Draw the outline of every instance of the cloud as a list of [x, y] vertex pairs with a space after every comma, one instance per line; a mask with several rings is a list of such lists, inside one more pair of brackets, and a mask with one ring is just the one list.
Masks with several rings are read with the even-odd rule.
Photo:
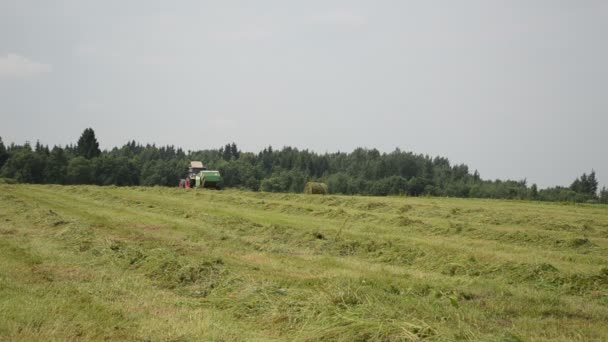
[[211, 121], [213, 125], [214, 126], [218, 129], [231, 129], [235, 128], [236, 124], [236, 121], [232, 119], [226, 118], [215, 118], [211, 120]]
[[111, 63], [120, 65], [162, 67], [171, 67], [183, 65], [185, 57], [169, 53], [158, 53], [154, 52], [146, 53], [145, 51], [122, 48], [119, 46], [104, 46], [100, 44], [81, 44], [73, 48], [73, 55], [84, 60], [95, 63]]
[[252, 42], [261, 41], [269, 39], [272, 35], [270, 31], [262, 29], [256, 28], [250, 28], [248, 29], [235, 30], [217, 31], [213, 31], [208, 34], [208, 37], [212, 40], [222, 42]]
[[45, 73], [51, 72], [52, 68], [50, 64], [40, 63], [16, 54], [9, 53], [9, 54], [2, 56], [0, 54], [0, 78], [26, 78]]
[[86, 59], [90, 61], [94, 59], [97, 63], [100, 60], [123, 63], [127, 61], [131, 62], [134, 58], [126, 52], [125, 48], [121, 48], [120, 46], [95, 43], [87, 43], [78, 45], [73, 48], [73, 54], [78, 58]]
[[345, 9], [336, 9], [336, 10], [320, 13], [312, 17], [312, 21], [319, 24], [326, 25], [330, 25], [347, 31], [360, 29], [368, 24], [368, 20], [367, 17], [359, 13]]

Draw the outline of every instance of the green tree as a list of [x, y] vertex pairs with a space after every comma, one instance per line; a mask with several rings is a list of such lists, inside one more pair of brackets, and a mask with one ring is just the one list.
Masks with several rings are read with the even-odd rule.
[[2, 167], [6, 162], [9, 157], [9, 155], [3, 142], [1, 136], [0, 139], [0, 170]]
[[424, 179], [418, 177], [414, 177], [408, 181], [408, 185], [407, 186], [408, 190], [408, 194], [412, 196], [418, 196], [423, 194], [426, 184], [427, 186], [427, 181]]
[[15, 179], [18, 183], [43, 183], [44, 178], [43, 175], [46, 165], [46, 160], [45, 156], [38, 153], [33, 152], [29, 144], [25, 144], [22, 148], [17, 149], [12, 152], [10, 157], [6, 162], [2, 169], [2, 176]]
[[233, 145], [236, 151], [236, 144], [234, 143], [231, 144], [229, 143], [224, 146], [224, 147], [220, 149], [220, 153], [225, 161], [229, 161], [233, 159], [234, 154], [233, 147]]
[[538, 189], [536, 184], [533, 184], [530, 189], [529, 196], [530, 199], [532, 200], [536, 200], [538, 197]]
[[405, 178], [398, 176], [390, 176], [373, 182], [369, 189], [369, 193], [376, 196], [397, 195], [402, 195], [407, 193], [408, 189], [408, 182]]
[[55, 146], [51, 151], [49, 156], [47, 160], [47, 164], [44, 173], [44, 182], [54, 184], [65, 184], [66, 179], [68, 160], [62, 148]]
[[592, 170], [592, 171], [587, 178], [586, 194], [587, 193], [593, 195], [597, 195], [598, 187], [598, 182], [596, 178], [596, 175], [594, 170]]
[[224, 181], [224, 185], [228, 187], [245, 187], [251, 190], [257, 191], [259, 189], [261, 176], [259, 169], [255, 167], [252, 163], [248, 162], [242, 158], [243, 159], [229, 161], [227, 162], [223, 161], [220, 163], [218, 168]]
[[307, 180], [306, 176], [301, 172], [297, 170], [292, 170], [288, 171], [284, 171], [263, 180], [260, 185], [260, 190], [268, 192], [292, 192], [299, 193], [304, 190], [304, 186]]
[[273, 176], [263, 179], [260, 185], [260, 190], [266, 192], [286, 192], [287, 190], [287, 185], [285, 184], [285, 180], [283, 177], [277, 176]]
[[353, 193], [350, 187], [351, 181], [351, 176], [350, 176], [344, 172], [337, 172], [327, 177], [326, 182], [328, 186], [330, 193], [335, 194], [351, 194]]
[[450, 182], [447, 186], [445, 190], [446, 194], [451, 197], [459, 197], [464, 198], [469, 197], [469, 194], [471, 190], [469, 185], [461, 179], [460, 179]]
[[236, 143], [233, 142], [230, 146], [230, 153], [233, 159], [239, 159], [240, 155], [240, 152], [237, 147]]
[[141, 184], [145, 186], [161, 185], [165, 186], [168, 185], [165, 178], [163, 177], [165, 162], [161, 160], [149, 160], [142, 166], [141, 177]]
[[576, 193], [581, 195], [576, 197], [576, 201], [598, 200], [597, 199], [598, 182], [596, 178], [595, 171], [591, 170], [593, 171], [588, 175], [584, 173], [571, 184], [570, 189]]
[[77, 151], [78, 155], [83, 157], [87, 159], [91, 159], [100, 156], [101, 152], [99, 148], [99, 144], [95, 136], [95, 134], [92, 128], [86, 128], [83, 132], [77, 143]]
[[94, 183], [100, 185], [115, 185], [122, 186], [139, 185], [139, 172], [133, 160], [124, 156], [106, 155], [102, 155], [101, 157], [93, 159], [91, 161]]
[[600, 192], [600, 194], [599, 199], [600, 203], [608, 204], [608, 189], [605, 188], [607, 187], [603, 187]]
[[[119, 186], [132, 186], [139, 185], [139, 171], [136, 165], [133, 160], [125, 157], [120, 157], [116, 159], [116, 165], [118, 166], [113, 169], [113, 176], [114, 180], [113, 184]], [[176, 181], [174, 184], [178, 183]]]
[[91, 184], [94, 182], [94, 178], [93, 169], [90, 161], [81, 156], [79, 156], [70, 160], [67, 167], [67, 181], [71, 184]]

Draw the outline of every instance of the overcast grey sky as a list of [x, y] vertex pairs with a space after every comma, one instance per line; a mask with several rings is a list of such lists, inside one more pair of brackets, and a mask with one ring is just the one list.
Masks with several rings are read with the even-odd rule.
[[235, 140], [243, 150], [256, 151], [268, 145], [279, 147], [289, 145], [321, 152], [350, 151], [360, 146], [388, 152], [397, 147], [419, 153], [446, 156], [454, 163], [466, 163], [486, 178], [527, 179], [542, 186], [569, 184], [575, 177], [594, 168], [602, 184], [608, 184], [608, 158], [605, 152], [608, 121], [608, 1], [350, 1], [51, 1], [1, 0], [0, 5], [0, 135], [5, 142], [37, 141], [52, 145], [75, 142], [84, 128], [93, 126], [103, 148], [110, 148], [132, 139], [145, 143], [171, 144], [189, 149], [214, 148]]

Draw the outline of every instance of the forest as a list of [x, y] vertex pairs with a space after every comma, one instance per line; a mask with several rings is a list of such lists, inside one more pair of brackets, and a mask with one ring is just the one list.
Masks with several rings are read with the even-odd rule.
[[223, 187], [229, 187], [268, 192], [302, 192], [306, 182], [311, 180], [325, 182], [332, 194], [384, 196], [391, 195], [510, 199], [571, 202], [608, 203], [608, 188], [598, 189], [598, 181], [594, 171], [574, 179], [571, 185], [539, 189], [536, 184], [528, 185], [526, 180], [484, 180], [476, 170], [472, 172], [466, 164], [453, 165], [446, 157], [434, 157], [396, 149], [389, 153], [382, 153], [375, 149], [358, 148], [349, 153], [339, 152], [322, 154], [290, 147], [274, 149], [270, 146], [257, 153], [240, 151], [236, 143], [230, 143], [216, 149], [188, 151], [172, 146], [143, 145], [133, 141], [112, 149], [101, 151], [93, 128], [86, 128], [76, 144], [49, 147], [38, 142], [33, 146], [29, 143], [5, 145], [0, 137], [0, 176], [4, 182], [43, 184], [79, 184], [129, 186], [176, 186], [184, 176], [190, 160], [202, 160], [209, 169], [219, 169], [224, 179]]

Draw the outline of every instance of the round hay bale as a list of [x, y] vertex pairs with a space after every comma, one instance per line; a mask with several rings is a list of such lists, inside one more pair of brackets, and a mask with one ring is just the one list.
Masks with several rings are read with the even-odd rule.
[[319, 194], [324, 195], [328, 193], [328, 188], [326, 184], [325, 183], [315, 182], [307, 182], [305, 186], [304, 193], [307, 194]]

